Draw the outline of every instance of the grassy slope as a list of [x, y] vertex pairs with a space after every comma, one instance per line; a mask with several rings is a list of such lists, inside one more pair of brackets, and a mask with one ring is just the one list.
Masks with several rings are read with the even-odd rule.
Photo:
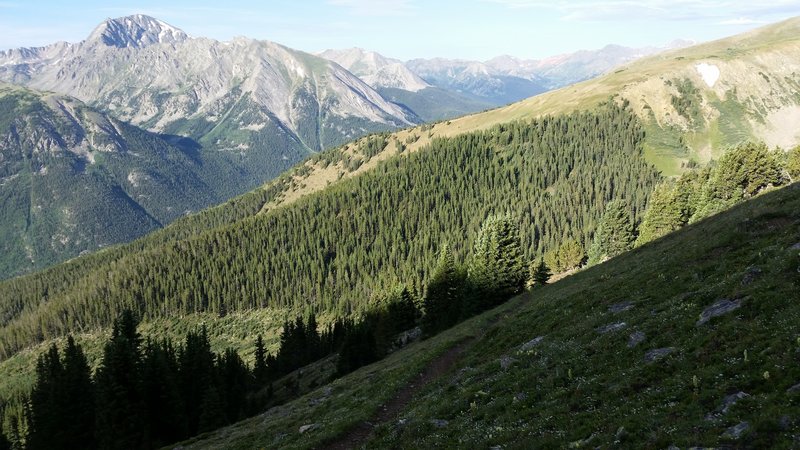
[[[753, 136], [766, 140], [772, 145], [798, 142], [798, 136], [778, 137], [775, 129], [791, 121], [779, 120], [777, 112], [796, 109], [798, 102], [795, 60], [800, 52], [800, 18], [795, 18], [740, 35], [641, 59], [604, 76], [537, 96], [502, 108], [457, 119], [438, 130], [438, 135], [449, 136], [510, 121], [543, 115], [589, 109], [611, 96], [619, 96], [629, 100], [641, 118], [650, 120], [649, 131], [656, 136], [665, 131], [673, 135], [687, 134], [691, 151], [687, 156], [676, 144], [657, 140], [652, 143], [648, 153], [651, 161], [667, 174], [678, 173], [681, 162], [691, 157], [707, 161], [722, 146], [738, 142], [742, 135], [720, 132], [744, 123], [745, 137]], [[670, 96], [676, 94], [675, 89], [664, 82], [688, 78], [701, 92], [703, 99], [701, 122], [692, 124], [681, 118], [670, 104]], [[722, 73], [712, 90], [705, 85], [694, 66], [702, 61], [717, 65]], [[651, 117], [650, 110], [655, 111], [655, 117]]]
[[[611, 447], [616, 441], [627, 447], [644, 448], [734, 445], [787, 448], [800, 433], [800, 392], [786, 392], [800, 381], [800, 305], [797, 301], [800, 287], [800, 184], [769, 193], [615, 259], [538, 290], [352, 374], [287, 405], [191, 441], [191, 448], [250, 448], [263, 447], [309, 448], [321, 445], [368, 416], [433, 358], [465, 337], [486, 333], [466, 353], [455, 370], [421, 392], [400, 416], [405, 421], [382, 424], [367, 447], [420, 448], [445, 447], [482, 448], [498, 445], [509, 448], [585, 446]], [[743, 298], [741, 308], [697, 326], [700, 314], [716, 300]], [[742, 391], [749, 395], [711, 421], [705, 417], [719, 408], [726, 396]], [[675, 352], [651, 364], [643, 360], [649, 350], [672, 347]], [[736, 442], [721, 435], [744, 420], [750, 427]], [[526, 352], [519, 351], [521, 344], [542, 335], [541, 344]], [[631, 333], [645, 332], [645, 340], [632, 348], [627, 345]], [[632, 308], [613, 314], [608, 307], [629, 300]], [[599, 327], [624, 322], [624, 329], [600, 334]], [[318, 423], [320, 428], [300, 434], [300, 425]], [[488, 328], [493, 316], [504, 314], [503, 320]], [[431, 422], [437, 418], [449, 422], [439, 429]], [[512, 358], [506, 370], [500, 366], [504, 357]]]

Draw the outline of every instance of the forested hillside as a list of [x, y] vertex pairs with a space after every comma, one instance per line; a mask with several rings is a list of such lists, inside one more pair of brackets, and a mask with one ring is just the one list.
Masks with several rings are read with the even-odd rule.
[[213, 158], [202, 158], [186, 149], [172, 144], [162, 136], [142, 130], [103, 114], [73, 98], [40, 92], [0, 83], [0, 279], [42, 268], [86, 252], [135, 239], [178, 218], [206, 207], [228, 196], [209, 183], [212, 174], [230, 173], [230, 168]]
[[[524, 256], [530, 259], [570, 237], [586, 245], [608, 200], [625, 198], [634, 217], [642, 213], [650, 191], [660, 177], [642, 158], [643, 129], [628, 109], [607, 103], [596, 111], [508, 124], [454, 138], [434, 140], [427, 148], [406, 156], [400, 155], [357, 177], [339, 182], [330, 188], [264, 214], [247, 216], [259, 193], [248, 194], [240, 221], [203, 232], [205, 215], [176, 224], [173, 233], [184, 238], [159, 244], [157, 239], [82, 258], [34, 275], [8, 281], [0, 285], [0, 295], [3, 299], [0, 338], [4, 358], [33, 343], [72, 331], [107, 327], [122, 308], [130, 307], [147, 319], [206, 311], [222, 316], [230, 312], [270, 306], [302, 310], [334, 311], [345, 315], [362, 309], [376, 293], [400, 281], [420, 290], [433, 267], [434, 255], [445, 241], [450, 243], [456, 255], [464, 256], [478, 227], [490, 213], [504, 213], [514, 218], [520, 229]], [[222, 219], [224, 207], [207, 213]], [[194, 231], [181, 234], [182, 223]]]
[[[800, 430], [800, 368], [797, 363], [800, 308], [796, 295], [800, 286], [800, 186], [796, 184], [765, 194], [601, 264], [524, 295], [482, 315], [311, 392], [286, 406], [272, 409], [256, 417], [182, 443], [182, 447], [195, 449], [310, 448], [354, 445], [367, 448], [691, 448], [795, 448]], [[452, 364], [422, 386], [420, 374], [441, 366], [444, 359]], [[400, 397], [406, 402], [390, 416], [382, 413]], [[359, 439], [347, 440], [349, 430], [363, 431]]]

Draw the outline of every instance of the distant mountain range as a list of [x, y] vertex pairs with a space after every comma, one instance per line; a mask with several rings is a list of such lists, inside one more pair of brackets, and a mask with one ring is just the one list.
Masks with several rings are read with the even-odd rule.
[[598, 50], [585, 50], [538, 60], [526, 60], [507, 55], [499, 56], [483, 62], [479, 61], [440, 58], [426, 59], [414, 59], [406, 62], [386, 57], [375, 52], [354, 48], [342, 50], [326, 50], [318, 55], [336, 62], [361, 78], [375, 89], [400, 89], [412, 92], [418, 92], [427, 88], [435, 87], [494, 106], [500, 106], [568, 85], [598, 76], [620, 65], [657, 52], [692, 45], [691, 41], [675, 41], [664, 47], [631, 48], [615, 45], [608, 45]]
[[484, 62], [437, 59], [404, 62], [359, 49], [324, 52], [316, 56], [267, 41], [239, 38], [226, 42], [192, 37], [175, 27], [144, 14], [105, 20], [83, 41], [0, 51], [0, 82], [11, 83], [0, 90], [5, 110], [0, 124], [3, 195], [5, 199], [0, 226], [6, 251], [0, 264], [0, 278], [36, 269], [105, 246], [134, 239], [188, 212], [199, 210], [261, 185], [312, 154], [372, 132], [392, 130], [494, 108], [603, 71], [656, 49], [637, 50], [611, 46], [595, 52], [580, 52], [543, 61], [527, 61], [503, 56]]

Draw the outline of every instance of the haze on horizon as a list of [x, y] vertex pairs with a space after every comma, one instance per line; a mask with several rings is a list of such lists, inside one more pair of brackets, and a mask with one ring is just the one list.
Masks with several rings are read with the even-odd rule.
[[134, 3], [91, 0], [77, 2], [0, 0], [0, 49], [40, 46], [58, 41], [77, 42], [83, 40], [104, 19], [140, 13], [151, 15], [185, 31], [191, 35], [227, 40], [240, 36], [269, 40], [309, 52], [352, 47], [360, 47], [399, 59], [442, 57], [484, 60], [504, 54], [535, 59], [613, 44], [635, 47], [662, 46], [676, 39], [706, 41], [731, 35], [800, 14], [800, 3], [786, 0], [759, 2], [712, 0], [646, 0], [634, 2], [629, 0], [480, 0], [423, 2], [419, 0], [320, 0], [306, 1], [276, 0], [265, 6], [253, 0], [230, 0], [220, 7], [218, 2], [177, 0], [164, 7], [163, 2], [147, 0]]

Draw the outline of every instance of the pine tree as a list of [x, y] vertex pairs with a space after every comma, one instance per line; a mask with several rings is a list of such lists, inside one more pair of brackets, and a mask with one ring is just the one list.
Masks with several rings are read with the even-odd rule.
[[793, 147], [787, 154], [786, 157], [786, 169], [793, 182], [800, 181], [800, 145]]
[[543, 259], [540, 259], [538, 265], [532, 262], [530, 266], [530, 284], [533, 286], [543, 286], [547, 284], [552, 275], [550, 269]]
[[243, 418], [247, 409], [246, 396], [249, 388], [252, 384], [251, 374], [244, 362], [236, 351], [231, 348], [227, 348], [217, 359], [217, 372], [220, 383], [220, 390], [224, 411], [225, 423], [231, 423]]
[[448, 244], [443, 244], [437, 263], [427, 287], [424, 303], [425, 307], [425, 314], [423, 318], [423, 328], [428, 335], [453, 325], [461, 315], [461, 299], [459, 289], [463, 281], [458, 275], [454, 259]]
[[200, 406], [200, 413], [198, 419], [198, 432], [203, 432], [213, 430], [226, 425], [225, 412], [225, 406], [220, 391], [220, 385], [214, 380], [205, 390]]
[[147, 424], [145, 428], [148, 433], [145, 440], [148, 447], [160, 447], [180, 440], [188, 436], [188, 430], [178, 378], [178, 365], [174, 348], [168, 340], [158, 343], [148, 340], [144, 347], [141, 372], [141, 387]]
[[670, 183], [662, 183], [656, 187], [651, 196], [641, 224], [639, 228], [639, 235], [636, 241], [636, 247], [659, 238], [673, 231], [678, 229], [684, 225], [682, 206], [677, 197], [676, 187]]
[[64, 371], [57, 346], [53, 343], [46, 352], [38, 357], [36, 369], [36, 381], [30, 397], [30, 405], [29, 420], [30, 428], [26, 446], [31, 449], [56, 449], [67, 448], [63, 446], [62, 426], [67, 417], [63, 409], [62, 384]]
[[589, 256], [589, 264], [596, 264], [618, 255], [632, 248], [635, 238], [634, 231], [634, 227], [629, 208], [625, 202], [617, 200], [609, 202], [606, 206], [605, 211], [596, 232]]
[[144, 417], [144, 405], [142, 400], [140, 380], [141, 356], [141, 339], [136, 329], [137, 321], [132, 311], [125, 309], [115, 322], [110, 341], [106, 344], [102, 362], [96, 374], [96, 437], [99, 447], [103, 449], [126, 449], [139, 448], [145, 445], [146, 432], [145, 427], [147, 422]]
[[65, 423], [69, 423], [69, 427], [64, 427], [64, 439], [63, 443], [65, 448], [80, 448], [89, 449], [95, 447], [94, 433], [95, 417], [94, 385], [91, 378], [91, 374], [87, 359], [81, 347], [76, 344], [71, 334], [67, 339], [67, 343], [64, 352], [63, 366], [64, 370], [61, 386], [63, 405]]
[[392, 293], [390, 293], [388, 300], [388, 312], [394, 327], [394, 331], [397, 333], [413, 328], [415, 326], [417, 317], [419, 313], [415, 301], [414, 297], [405, 285], [401, 285], [396, 287]]
[[200, 429], [201, 415], [203, 409], [203, 403], [206, 399], [209, 387], [214, 381], [214, 365], [215, 357], [210, 347], [206, 328], [203, 324], [200, 330], [187, 333], [185, 343], [178, 355], [178, 369], [181, 394], [184, 402], [184, 417], [186, 418], [189, 435], [196, 435]]
[[264, 387], [269, 381], [268, 373], [269, 369], [267, 365], [267, 356], [265, 347], [263, 342], [263, 338], [261, 334], [258, 334], [256, 341], [255, 352], [255, 359], [253, 373], [257, 389]]
[[522, 291], [527, 275], [526, 266], [523, 259], [518, 227], [508, 216], [491, 216], [484, 223], [476, 240], [472, 255], [469, 276], [474, 286], [479, 290], [486, 301], [483, 307], [490, 307]]

